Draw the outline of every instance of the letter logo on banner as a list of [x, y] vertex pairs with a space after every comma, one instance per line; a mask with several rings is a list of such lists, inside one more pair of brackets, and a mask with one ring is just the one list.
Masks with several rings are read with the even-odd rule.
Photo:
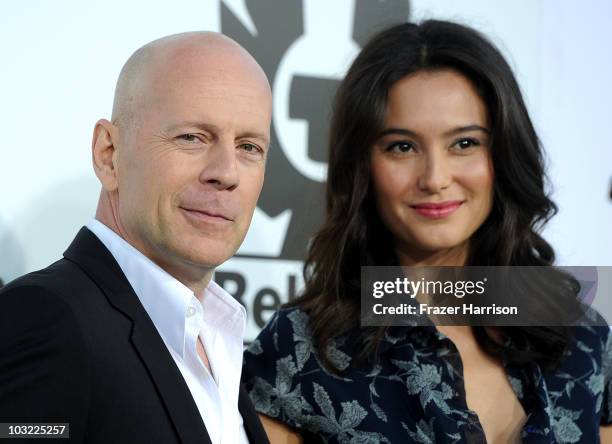
[[273, 91], [273, 115], [271, 144], [264, 187], [247, 236], [237, 255], [218, 269], [214, 279], [246, 307], [248, 312], [247, 339], [252, 339], [279, 305], [297, 296], [303, 283], [301, 271], [309, 240], [322, 223], [324, 214], [324, 187], [327, 171], [326, 159], [331, 103], [337, 86], [362, 45], [372, 33], [392, 23], [398, 23], [409, 19], [409, 2], [405, 0], [336, 0], [329, 2], [314, 0], [293, 1], [279, 0], [221, 0], [221, 32], [233, 38], [253, 54], [268, 75]]

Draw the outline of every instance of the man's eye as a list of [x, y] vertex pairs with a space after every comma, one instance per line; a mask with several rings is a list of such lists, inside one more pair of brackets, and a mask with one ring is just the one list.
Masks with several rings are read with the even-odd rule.
[[260, 151], [259, 147], [257, 145], [249, 143], [244, 143], [239, 146], [245, 151], [251, 153], [255, 153]]
[[184, 134], [179, 136], [179, 139], [189, 142], [196, 142], [200, 140], [196, 134]]

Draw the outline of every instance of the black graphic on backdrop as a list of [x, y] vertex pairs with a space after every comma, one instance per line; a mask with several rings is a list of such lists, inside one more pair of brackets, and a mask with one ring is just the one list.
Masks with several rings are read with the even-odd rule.
[[[305, 177], [292, 166], [279, 145], [278, 129], [273, 126], [271, 137], [271, 148], [267, 166], [267, 175], [258, 206], [268, 215], [274, 217], [288, 209], [292, 209], [292, 216], [280, 255], [282, 259], [304, 260], [308, 241], [322, 222], [324, 214], [324, 184]], [[221, 6], [221, 31], [243, 45], [259, 61], [273, 86], [278, 66], [289, 47], [304, 33], [303, 18], [303, 3], [299, 1], [273, 0], [245, 0], [251, 18], [257, 29], [257, 36], [253, 35], [223, 2]], [[325, 162], [327, 155], [327, 143], [331, 103], [338, 81], [331, 78], [296, 76], [292, 80], [288, 98], [290, 118], [305, 119], [308, 123], [308, 155], [313, 161]], [[409, 16], [409, 2], [405, 0], [355, 0], [355, 15], [353, 21], [353, 39], [360, 47], [375, 32], [388, 25], [405, 21]], [[316, 59], [305, 63], [316, 64]], [[282, 147], [288, 151], [292, 147]]]

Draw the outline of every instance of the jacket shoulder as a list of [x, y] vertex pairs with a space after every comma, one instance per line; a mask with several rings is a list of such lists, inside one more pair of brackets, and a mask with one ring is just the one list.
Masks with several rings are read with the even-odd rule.
[[[72, 306], [76, 301], [84, 301], [88, 299], [77, 297], [85, 291], [89, 293], [93, 290], [97, 292], [98, 288], [92, 279], [76, 264], [66, 259], [62, 259], [45, 268], [24, 275], [10, 282], [0, 289], [0, 305], [5, 305], [9, 299], [14, 303], [31, 304], [44, 300], [48, 302], [60, 300]], [[18, 296], [18, 301], [13, 299]]]
[[81, 327], [72, 309], [47, 283], [48, 278], [36, 273], [32, 273], [12, 282], [0, 290], [0, 382], [0, 399], [7, 401], [0, 404], [0, 416], [6, 420], [42, 422], [40, 421], [64, 422], [62, 418], [73, 418], [70, 433], [76, 437], [83, 435], [82, 418], [88, 408], [89, 378], [91, 365], [88, 351]]

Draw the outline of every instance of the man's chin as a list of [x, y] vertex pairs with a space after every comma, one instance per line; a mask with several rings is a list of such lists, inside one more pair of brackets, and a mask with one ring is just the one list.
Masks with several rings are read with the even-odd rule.
[[234, 248], [226, 241], [214, 239], [210, 239], [208, 240], [195, 242], [187, 246], [188, 250], [185, 256], [189, 259], [187, 260], [197, 266], [210, 268], [214, 268], [222, 264], [231, 258], [236, 252], [238, 247]]

